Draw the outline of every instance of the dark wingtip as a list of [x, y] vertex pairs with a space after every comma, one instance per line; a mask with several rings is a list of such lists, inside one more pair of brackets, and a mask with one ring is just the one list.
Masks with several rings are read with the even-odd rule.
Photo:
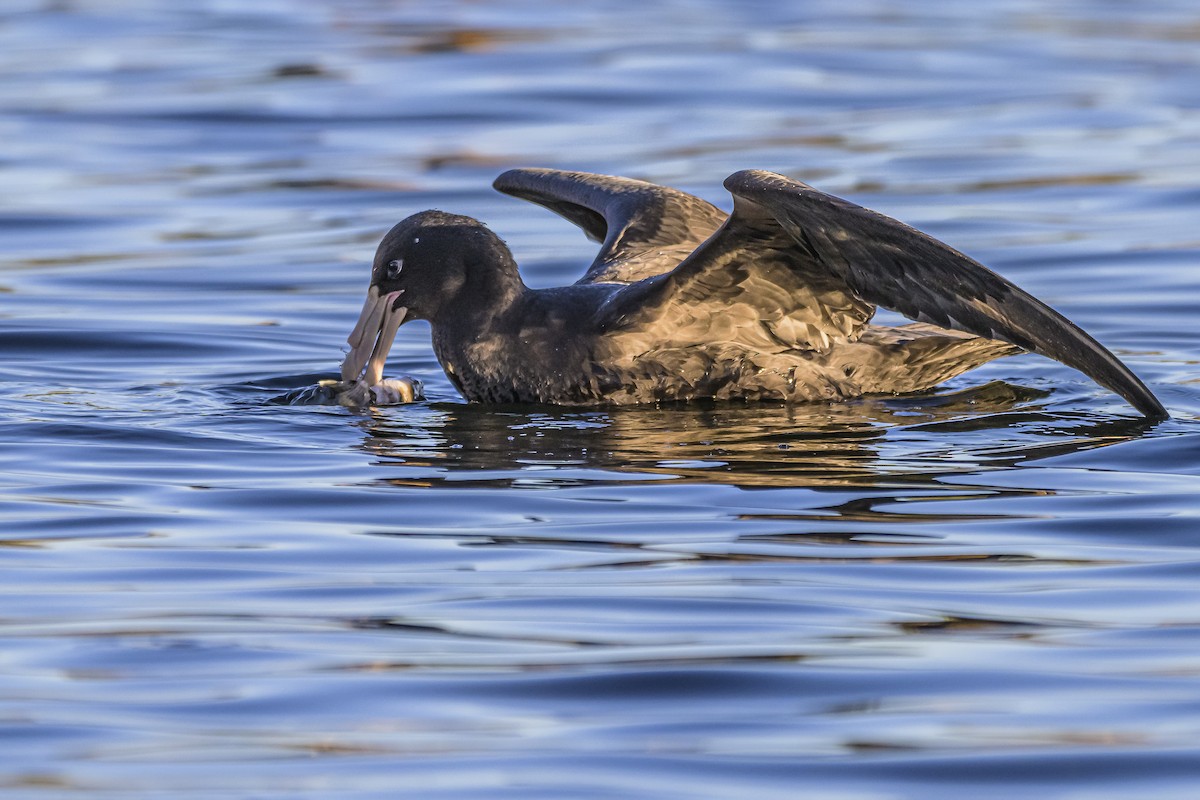
[[516, 190], [526, 187], [532, 174], [538, 171], [534, 168], [513, 168], [505, 171], [495, 178], [492, 184], [493, 188], [501, 193], [512, 194]]
[[492, 186], [497, 191], [524, 199], [530, 199], [529, 195], [535, 193], [541, 194], [549, 192], [554, 183], [581, 183], [581, 177], [587, 177], [586, 173], [540, 167], [518, 167], [506, 170], [494, 179]]
[[736, 195], [747, 189], [782, 189], [794, 191], [818, 191], [804, 182], [776, 173], [759, 169], [744, 169], [736, 172], [728, 176], [723, 183], [724, 188], [731, 193]]
[[746, 169], [737, 171], [726, 178], [723, 183], [724, 188], [732, 194], [737, 195], [745, 187], [749, 185], [762, 186], [764, 182], [772, 182], [776, 180], [788, 180], [779, 174], [757, 169]]
[[1162, 421], [1170, 418], [1170, 414], [1154, 394], [1138, 380], [1136, 390], [1126, 394], [1122, 393], [1126, 400], [1130, 403], [1148, 419], [1152, 421]]
[[[1134, 372], [1114, 354], [1073, 323], [1047, 307], [1047, 311], [1059, 320], [1061, 329], [1072, 336], [1074, 343], [1060, 350], [1037, 347], [1032, 349], [1079, 370], [1093, 379], [1100, 385], [1119, 395], [1150, 421], [1161, 421], [1170, 417], [1165, 407]], [[1052, 329], [1042, 337], [1042, 343], [1055, 340]]]
[[[1170, 414], [1159, 400], [1131, 370], [1113, 354], [1101, 348], [1102, 353], [1107, 356], [1108, 363], [1102, 363], [1094, 370], [1081, 369], [1100, 384], [1119, 395], [1150, 421], [1161, 421], [1170, 418]], [[1071, 364], [1080, 369], [1082, 365]]]

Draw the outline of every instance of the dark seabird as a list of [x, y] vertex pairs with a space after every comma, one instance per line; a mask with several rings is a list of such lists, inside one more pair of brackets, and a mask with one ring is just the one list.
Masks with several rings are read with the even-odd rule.
[[[421, 212], [397, 224], [385, 235], [374, 257], [370, 288], [342, 368], [342, 380], [377, 385], [398, 326], [413, 318], [430, 321], [435, 355], [455, 386], [469, 402], [586, 405], [650, 403], [708, 398], [803, 402], [925, 390], [995, 358], [1030, 351], [1058, 360], [1117, 393], [1149, 418], [1166, 418], [1163, 405], [1121, 361], [1069, 320], [978, 262], [910, 226], [780, 175], [756, 170], [737, 171], [723, 183], [735, 200], [730, 216], [693, 195], [642, 181], [549, 169], [515, 169], [498, 177], [497, 190], [540, 204], [579, 226], [602, 248], [582, 278], [572, 285], [544, 290], [526, 287], [506, 243], [476, 219], [435, 211]], [[878, 305], [918, 321], [895, 327], [869, 324]]]

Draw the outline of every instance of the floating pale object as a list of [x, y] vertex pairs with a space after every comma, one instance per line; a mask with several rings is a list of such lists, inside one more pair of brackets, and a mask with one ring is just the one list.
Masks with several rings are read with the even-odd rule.
[[421, 380], [409, 377], [394, 379], [383, 379], [369, 387], [360, 381], [321, 380], [316, 386], [305, 387], [286, 393], [275, 400], [280, 403], [290, 405], [340, 405], [353, 408], [405, 404], [425, 399]]

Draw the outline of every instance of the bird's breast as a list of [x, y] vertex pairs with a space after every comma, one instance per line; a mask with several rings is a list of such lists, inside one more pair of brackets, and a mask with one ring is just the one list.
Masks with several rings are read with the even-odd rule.
[[471, 402], [505, 403], [533, 402], [538, 403], [593, 402], [602, 399], [603, 388], [597, 379], [594, 368], [598, 364], [593, 349], [571, 337], [547, 335], [526, 330], [518, 330], [511, 333], [491, 333], [455, 340], [448, 337], [435, 337], [435, 353], [446, 374], [465, 398]]

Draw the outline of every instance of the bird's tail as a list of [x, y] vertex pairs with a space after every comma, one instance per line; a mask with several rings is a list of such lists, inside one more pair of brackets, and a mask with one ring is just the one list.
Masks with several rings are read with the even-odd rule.
[[896, 327], [869, 326], [858, 342], [873, 349], [876, 363], [861, 376], [863, 393], [905, 393], [929, 389], [949, 379], [997, 358], [1025, 352], [1021, 348], [1006, 342], [976, 336], [923, 323], [915, 323]]

